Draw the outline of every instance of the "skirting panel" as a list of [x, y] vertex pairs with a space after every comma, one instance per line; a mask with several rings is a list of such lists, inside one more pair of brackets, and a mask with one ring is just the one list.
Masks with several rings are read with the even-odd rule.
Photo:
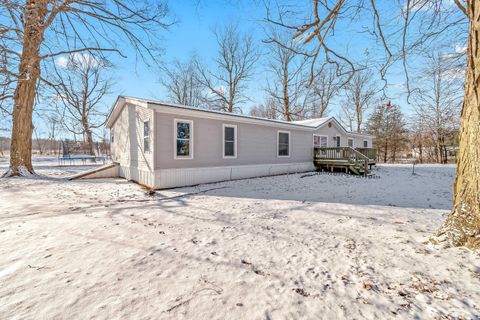
[[153, 173], [149, 171], [141, 170], [137, 168], [132, 167], [120, 166], [119, 171], [119, 176], [124, 178], [128, 180], [132, 180], [139, 183], [147, 186], [152, 187], [154, 186], [154, 180]]
[[314, 170], [313, 162], [308, 162], [304, 163], [273, 164], [261, 165], [251, 165], [224, 167], [208, 167], [192, 168], [170, 169], [165, 169], [155, 170], [155, 189], [161, 189], [188, 186], [205, 183], [208, 183], [248, 178], [275, 175], [310, 171]]

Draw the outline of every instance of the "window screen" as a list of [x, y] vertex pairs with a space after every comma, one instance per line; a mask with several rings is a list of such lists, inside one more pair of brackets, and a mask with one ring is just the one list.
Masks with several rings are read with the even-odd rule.
[[144, 124], [144, 152], [150, 152], [150, 136], [149, 121], [145, 121]]
[[190, 157], [191, 153], [191, 124], [188, 122], [177, 122], [176, 127], [176, 147], [177, 145], [176, 155], [180, 157]]
[[231, 127], [225, 126], [224, 129], [224, 156], [227, 157], [234, 157], [236, 156], [235, 151], [235, 127]]
[[278, 135], [278, 156], [289, 156], [289, 137], [290, 137], [289, 133], [283, 132], [279, 132]]

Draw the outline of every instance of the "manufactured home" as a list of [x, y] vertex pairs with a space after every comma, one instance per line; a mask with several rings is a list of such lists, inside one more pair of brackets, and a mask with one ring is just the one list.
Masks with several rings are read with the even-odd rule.
[[328, 159], [341, 163], [341, 158], [347, 159], [343, 150], [367, 150], [372, 148], [372, 136], [348, 132], [334, 117], [289, 122], [202, 109], [137, 98], [119, 96], [105, 125], [110, 129], [112, 161], [118, 166], [118, 175], [156, 189], [168, 188], [237, 179], [290, 173], [311, 171], [315, 169], [315, 164], [320, 165]]

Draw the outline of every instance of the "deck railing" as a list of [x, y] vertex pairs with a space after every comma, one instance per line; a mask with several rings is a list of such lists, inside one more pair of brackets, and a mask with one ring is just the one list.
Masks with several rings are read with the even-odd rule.
[[376, 160], [377, 156], [377, 149], [373, 148], [354, 148], [358, 151], [369, 158], [371, 160]]
[[364, 169], [365, 175], [368, 171], [369, 157], [365, 155], [359, 151], [351, 147], [333, 147], [319, 148], [315, 147], [314, 150], [314, 160], [326, 160], [334, 162], [337, 161], [343, 162], [347, 162], [354, 166], [361, 167]]
[[351, 147], [328, 147], [324, 148], [314, 148], [315, 156], [316, 159], [322, 159], [343, 160], [369, 160], [370, 158], [359, 151]]

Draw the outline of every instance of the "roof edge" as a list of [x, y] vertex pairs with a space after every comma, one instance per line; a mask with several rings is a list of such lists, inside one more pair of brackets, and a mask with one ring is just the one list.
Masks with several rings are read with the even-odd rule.
[[337, 124], [346, 134], [373, 138], [374, 136], [366, 134], [349, 132], [343, 126], [334, 116], [328, 116], [328, 120], [317, 126], [304, 125], [276, 119], [270, 119], [259, 117], [240, 114], [236, 114], [213, 110], [182, 105], [171, 103], [167, 103], [151, 99], [146, 99], [130, 96], [119, 95], [113, 105], [109, 115], [105, 124], [106, 128], [111, 128], [118, 117], [123, 107], [128, 101], [144, 103], [148, 106], [150, 105], [155, 106], [163, 106], [177, 108], [194, 112], [202, 112], [224, 116], [229, 116], [235, 118], [240, 118], [272, 123], [305, 129], [316, 130], [326, 125], [332, 120], [336, 122]]

